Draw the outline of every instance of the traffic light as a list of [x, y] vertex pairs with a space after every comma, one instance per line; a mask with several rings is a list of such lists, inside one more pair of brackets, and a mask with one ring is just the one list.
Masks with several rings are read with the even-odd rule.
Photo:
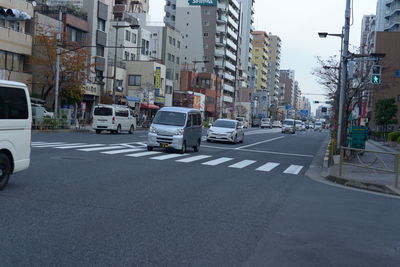
[[381, 84], [381, 71], [382, 69], [380, 65], [374, 65], [373, 67], [372, 65], [372, 69], [371, 82], [373, 84]]
[[17, 21], [30, 20], [32, 17], [26, 12], [21, 12], [20, 10], [16, 9], [12, 9], [0, 8], [0, 19], [4, 19], [10, 21]]

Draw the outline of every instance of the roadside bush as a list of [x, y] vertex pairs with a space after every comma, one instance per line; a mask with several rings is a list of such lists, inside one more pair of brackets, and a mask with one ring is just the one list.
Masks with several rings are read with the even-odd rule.
[[210, 128], [211, 126], [212, 125], [208, 122], [203, 122], [202, 125], [204, 128]]
[[398, 140], [400, 136], [400, 132], [398, 131], [396, 132], [392, 132], [388, 134], [388, 141], [391, 142], [397, 142], [397, 140]]
[[397, 140], [397, 143], [400, 144], [400, 136]]

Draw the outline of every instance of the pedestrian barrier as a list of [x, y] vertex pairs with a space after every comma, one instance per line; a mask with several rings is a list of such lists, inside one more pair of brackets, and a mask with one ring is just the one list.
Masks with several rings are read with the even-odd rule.
[[400, 188], [400, 153], [395, 153], [376, 151], [361, 149], [345, 147], [341, 147], [340, 153], [339, 170], [339, 176], [342, 177], [343, 173], [343, 165], [351, 166], [373, 170], [385, 173], [394, 174], [395, 178], [395, 187]]

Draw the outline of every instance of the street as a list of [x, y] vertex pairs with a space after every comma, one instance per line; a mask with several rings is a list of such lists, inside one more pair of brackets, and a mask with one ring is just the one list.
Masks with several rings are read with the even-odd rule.
[[151, 152], [146, 151], [146, 131], [137, 131], [132, 135], [124, 134], [119, 135], [69, 132], [33, 134], [30, 168], [11, 177], [8, 187], [0, 193], [0, 250], [1, 266], [235, 266], [397, 266], [400, 261], [400, 203], [399, 199], [335, 187], [312, 180], [306, 174], [310, 166], [322, 165], [321, 153], [328, 137], [328, 132], [305, 131], [294, 134], [282, 134], [279, 129], [247, 129], [243, 144], [208, 143], [203, 140], [199, 153], [190, 150], [184, 155], [158, 149]]

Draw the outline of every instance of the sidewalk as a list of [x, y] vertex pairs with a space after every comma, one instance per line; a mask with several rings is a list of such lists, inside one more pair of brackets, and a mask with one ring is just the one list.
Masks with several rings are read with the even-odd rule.
[[[385, 172], [362, 167], [343, 165], [342, 176], [339, 175], [339, 162], [337, 161], [335, 165], [329, 167], [327, 171], [327, 179], [333, 182], [355, 187], [374, 191], [400, 195], [400, 189], [395, 188], [396, 180], [396, 174]], [[365, 164], [374, 168], [377, 168], [394, 170], [394, 156], [385, 154], [367, 153], [367, 152], [362, 155], [355, 156], [349, 161], [344, 161], [347, 163], [358, 164]], [[399, 154], [400, 151], [375, 141], [369, 140], [366, 144], [366, 150]]]

